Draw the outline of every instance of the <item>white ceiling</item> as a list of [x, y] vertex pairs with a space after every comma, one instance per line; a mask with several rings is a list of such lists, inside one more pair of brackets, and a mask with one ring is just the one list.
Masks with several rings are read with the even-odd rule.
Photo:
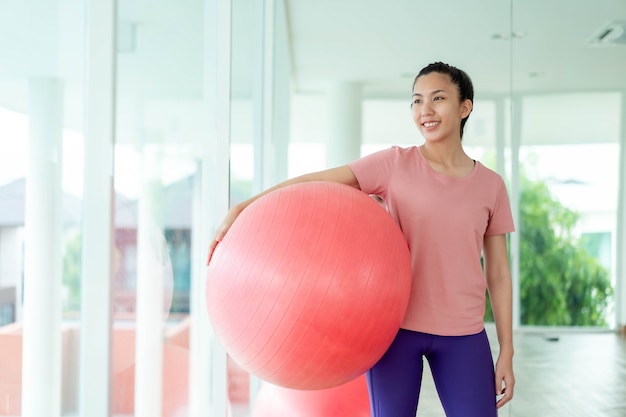
[[[609, 47], [593, 47], [587, 42], [601, 26], [611, 20], [626, 20], [626, 0], [511, 0], [482, 0], [478, 1], [456, 0], [437, 1], [409, 0], [378, 1], [374, 0], [287, 0], [293, 57], [295, 84], [300, 91], [319, 90], [331, 79], [362, 81], [370, 95], [400, 94], [404, 97], [410, 90], [412, 80], [416, 72], [427, 63], [440, 59], [467, 70], [473, 79], [478, 94], [508, 94], [512, 89], [517, 92], [576, 91], [618, 89], [626, 89], [626, 45]], [[523, 36], [506, 40], [492, 39], [495, 34], [509, 35]]]
[[[443, 60], [464, 69], [473, 77], [478, 97], [515, 93], [626, 90], [626, 46], [591, 46], [588, 41], [607, 21], [626, 21], [626, 0], [443, 0], [437, 1], [411, 0], [285, 0], [292, 69], [292, 85], [297, 93], [322, 92], [331, 82], [342, 80], [363, 82], [366, 97], [407, 97], [415, 73], [428, 62]], [[202, 96], [202, 45], [204, 17], [202, 0], [118, 0], [120, 22], [134, 26], [132, 52], [119, 54], [117, 79], [121, 93], [161, 102], [192, 100]], [[26, 111], [28, 78], [34, 76], [62, 77], [66, 83], [66, 115], [81, 115], [79, 101], [82, 96], [83, 0], [0, 0], [0, 106]], [[250, 91], [253, 58], [259, 43], [254, 31], [255, 0], [233, 0], [233, 76], [236, 96]], [[511, 39], [492, 39], [495, 34]]]

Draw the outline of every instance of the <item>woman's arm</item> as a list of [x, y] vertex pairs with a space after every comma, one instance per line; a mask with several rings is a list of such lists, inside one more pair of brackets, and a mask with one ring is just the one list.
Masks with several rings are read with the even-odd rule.
[[254, 196], [249, 199], [230, 208], [223, 221], [217, 229], [211, 242], [209, 248], [207, 263], [208, 264], [217, 245], [223, 238], [240, 213], [249, 205], [256, 200], [266, 194], [283, 187], [294, 184], [311, 181], [324, 181], [342, 183], [360, 189], [356, 176], [348, 166], [344, 165], [339, 167], [302, 175], [285, 181], [278, 184]]
[[512, 284], [509, 265], [506, 238], [505, 234], [486, 236], [484, 240], [484, 257], [485, 273], [489, 295], [495, 322], [500, 351], [496, 365], [496, 395], [502, 395], [497, 404], [498, 409], [511, 400], [513, 396], [515, 381], [513, 369], [513, 357], [514, 353], [512, 323]]

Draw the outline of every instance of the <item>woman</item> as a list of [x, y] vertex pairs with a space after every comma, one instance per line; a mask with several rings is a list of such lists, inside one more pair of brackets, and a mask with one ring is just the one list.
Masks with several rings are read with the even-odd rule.
[[[502, 177], [467, 155], [462, 146], [463, 128], [473, 108], [473, 86], [466, 72], [438, 61], [422, 69], [414, 80], [411, 109], [414, 121], [425, 140], [422, 145], [405, 148], [395, 147], [366, 156], [343, 166], [301, 176], [283, 182], [232, 208], [218, 229], [209, 249], [209, 256], [242, 210], [260, 196], [287, 185], [307, 181], [334, 181], [352, 186], [368, 194], [381, 196], [389, 212], [400, 226], [411, 251], [413, 285], [409, 306], [400, 330], [388, 351], [367, 374], [372, 414], [376, 417], [413, 417], [416, 413], [421, 385], [424, 357], [428, 360], [442, 405], [448, 417], [497, 417], [497, 410], [512, 399], [514, 387], [512, 325], [512, 290], [507, 251], [506, 234], [514, 230], [507, 192]], [[492, 357], [483, 322], [486, 288], [489, 294], [494, 315], [499, 345], [499, 355], [494, 369]]]

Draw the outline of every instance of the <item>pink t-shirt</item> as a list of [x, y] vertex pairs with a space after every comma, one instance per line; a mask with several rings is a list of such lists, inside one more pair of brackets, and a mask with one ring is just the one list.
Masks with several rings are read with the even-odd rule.
[[500, 175], [478, 162], [470, 174], [459, 178], [438, 173], [431, 168], [417, 146], [405, 148], [394, 147], [364, 157], [349, 164], [359, 183], [361, 190], [369, 194], [377, 194], [383, 198], [389, 212], [398, 223], [408, 243], [411, 254], [413, 281], [409, 306], [401, 327], [411, 330], [432, 334], [453, 336], [474, 334], [482, 331], [485, 306], [486, 283], [481, 264], [484, 236], [509, 233], [515, 231], [506, 187]]

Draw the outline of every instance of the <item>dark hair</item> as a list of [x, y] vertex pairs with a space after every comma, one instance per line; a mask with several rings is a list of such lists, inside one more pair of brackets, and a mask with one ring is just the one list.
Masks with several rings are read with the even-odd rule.
[[[428, 65], [421, 70], [416, 77], [413, 84], [413, 89], [419, 77], [432, 73], [436, 73], [447, 74], [451, 80], [457, 87], [459, 94], [459, 98], [461, 102], [469, 99], [473, 104], [474, 93], [472, 81], [466, 72], [455, 67], [442, 62], [436, 62]], [[463, 135], [463, 130], [466, 122], [469, 117], [469, 113], [461, 122], [460, 131], [461, 139]]]

